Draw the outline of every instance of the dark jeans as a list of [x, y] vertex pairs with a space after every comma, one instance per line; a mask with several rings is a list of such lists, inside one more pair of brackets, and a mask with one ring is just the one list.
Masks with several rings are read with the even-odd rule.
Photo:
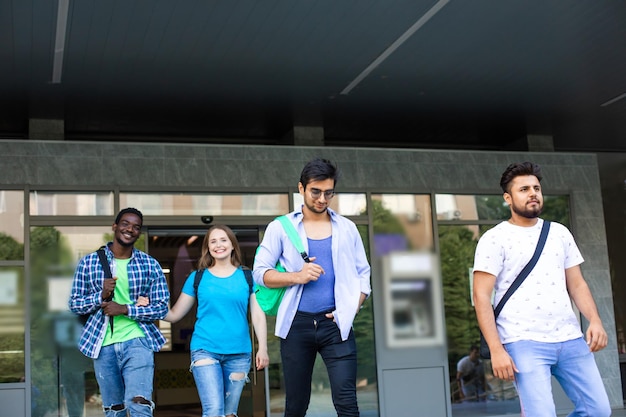
[[312, 374], [317, 352], [321, 355], [327, 368], [331, 389], [333, 403], [339, 417], [359, 417], [356, 393], [356, 371], [357, 367], [356, 344], [352, 330], [347, 341], [342, 341], [338, 327], [332, 320], [325, 317], [325, 313], [314, 314], [298, 312], [295, 317], [286, 339], [281, 339], [281, 354], [286, 394], [285, 417], [304, 417], [310, 403]]

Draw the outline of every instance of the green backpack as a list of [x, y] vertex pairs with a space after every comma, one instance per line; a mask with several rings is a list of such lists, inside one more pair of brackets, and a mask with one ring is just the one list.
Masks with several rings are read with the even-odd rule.
[[[274, 288], [270, 288], [260, 285], [258, 285], [255, 292], [257, 302], [266, 315], [275, 316], [277, 313], [287, 287]], [[305, 262], [310, 262], [308, 255], [304, 249], [302, 242], [298, 234], [291, 221], [284, 215], [277, 217], [289, 238], [300, 254]], [[285, 268], [280, 263], [276, 263], [275, 269], [280, 272], [286, 272]]]

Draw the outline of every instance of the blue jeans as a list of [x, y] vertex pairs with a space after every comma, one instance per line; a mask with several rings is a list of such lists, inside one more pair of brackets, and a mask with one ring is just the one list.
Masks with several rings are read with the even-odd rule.
[[359, 417], [359, 412], [356, 393], [356, 378], [357, 364], [356, 343], [352, 330], [347, 341], [342, 341], [339, 329], [332, 319], [325, 318], [325, 313], [314, 314], [297, 312], [286, 339], [281, 339], [281, 355], [286, 394], [285, 417], [301, 417], [305, 416], [310, 400], [313, 369], [317, 354], [319, 352], [327, 368], [331, 390], [332, 398], [338, 417]]
[[217, 354], [200, 349], [191, 352], [191, 363], [190, 370], [193, 374], [202, 407], [202, 417], [209, 417], [231, 415], [237, 415], [238, 405], [245, 383], [249, 382], [248, 375], [251, 364], [251, 353], [231, 354]]
[[154, 407], [152, 400], [154, 367], [154, 355], [145, 337], [141, 337], [102, 347], [99, 357], [94, 360], [94, 371], [101, 393], [104, 413], [106, 417], [127, 417], [127, 408], [131, 417], [140, 416], [151, 417]]
[[545, 343], [530, 341], [520, 341], [506, 344], [505, 348], [513, 360], [520, 373], [515, 373], [515, 383], [518, 393], [523, 416], [534, 417], [555, 417], [556, 413], [551, 386], [551, 375], [555, 376], [565, 392], [574, 404], [575, 408], [568, 416], [572, 417], [577, 416], [601, 417], [610, 416], [611, 412], [609, 400], [592, 353], [583, 338], [558, 343]]

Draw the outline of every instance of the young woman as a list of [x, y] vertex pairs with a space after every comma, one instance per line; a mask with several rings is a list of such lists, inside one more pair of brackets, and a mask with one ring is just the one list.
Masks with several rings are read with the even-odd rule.
[[[241, 251], [235, 235], [229, 227], [222, 225], [214, 225], [207, 232], [202, 245], [202, 253], [198, 265], [198, 270], [204, 270], [197, 292], [193, 289], [196, 272], [189, 274], [178, 300], [163, 320], [174, 323], [185, 316], [198, 300], [197, 316], [191, 341], [191, 369], [202, 405], [202, 416], [236, 416], [240, 397], [245, 383], [249, 381], [248, 372], [250, 368], [252, 347], [248, 329], [247, 312], [249, 303], [252, 322], [259, 346], [256, 356], [256, 368], [260, 370], [268, 366], [269, 360], [267, 349], [267, 331], [265, 314], [259, 306], [241, 267]], [[144, 298], [141, 303], [148, 303]]]

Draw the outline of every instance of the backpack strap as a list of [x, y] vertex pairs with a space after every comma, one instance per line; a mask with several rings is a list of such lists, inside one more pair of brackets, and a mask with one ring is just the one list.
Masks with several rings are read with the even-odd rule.
[[[106, 256], [105, 250], [105, 246], [101, 246], [97, 251], [98, 256], [104, 272], [106, 278], [112, 278], [112, 274], [108, 260]], [[108, 317], [108, 319], [111, 331], [112, 335], [114, 331], [114, 322], [113, 317]], [[113, 292], [112, 294], [103, 301], [109, 301], [109, 302], [113, 300]]]
[[[106, 256], [105, 250], [105, 246], [101, 246], [97, 251], [98, 256], [104, 272], [105, 278], [112, 278], [112, 274], [108, 260]], [[112, 301], [113, 295], [112, 293], [110, 297], [103, 301]]]
[[287, 235], [292, 243], [298, 251], [305, 262], [310, 262], [309, 257], [303, 245], [302, 241], [295, 228], [293, 224], [286, 215], [282, 215], [276, 218], [276, 219], [280, 221]]
[[193, 284], [196, 300], [198, 297], [198, 288], [201, 280], [204, 273], [204, 269], [199, 269], [198, 271], [197, 269], [194, 278], [194, 286]]
[[105, 278], [110, 278], [113, 276], [112, 275], [109, 263], [105, 253], [105, 246], [101, 246], [97, 251], [98, 256], [104, 272], [105, 276]]
[[249, 294], [252, 294], [253, 290], [253, 283], [252, 272], [249, 268], [245, 267], [242, 267], [243, 272], [249, 287]]

